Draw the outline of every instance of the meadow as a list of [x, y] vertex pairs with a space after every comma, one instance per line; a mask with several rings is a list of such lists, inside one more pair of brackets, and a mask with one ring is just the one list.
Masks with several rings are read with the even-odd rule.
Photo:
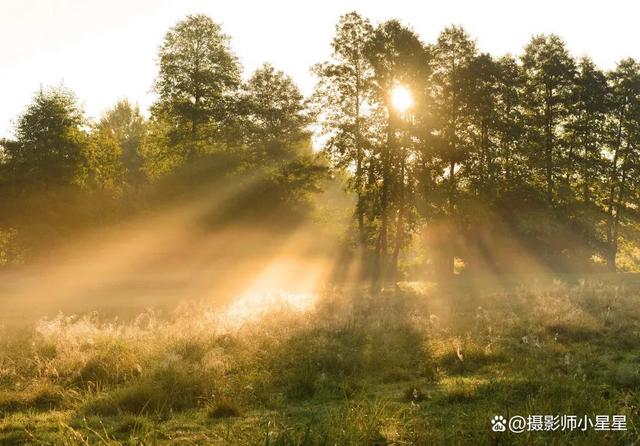
[[[50, 444], [77, 445], [380, 445], [472, 444], [583, 445], [635, 444], [639, 438], [640, 337], [640, 278], [633, 274], [549, 277], [545, 278], [507, 277], [497, 280], [461, 279], [448, 284], [406, 283], [375, 293], [360, 287], [325, 288], [304, 305], [292, 305], [286, 295], [251, 316], [194, 302], [171, 309], [151, 309], [136, 316], [116, 318], [97, 313], [63, 314], [24, 324], [5, 324], [0, 335], [0, 445]], [[491, 418], [517, 415], [626, 415], [627, 431], [492, 432]]]
[[[435, 445], [640, 445], [640, 305], [640, 61], [623, 55], [632, 35], [600, 32], [595, 43], [574, 35], [579, 25], [588, 37], [604, 23], [603, 8], [594, 9], [597, 22], [577, 21], [574, 9], [531, 4], [543, 19], [502, 4], [479, 8], [501, 18], [497, 27], [468, 5], [457, 5], [436, 36], [439, 5], [378, 5], [372, 19], [339, 5], [267, 5], [264, 11], [241, 2], [240, 28], [217, 2], [90, 2], [34, 2], [0, 12], [0, 31], [9, 30], [11, 38], [0, 39], [0, 53], [16, 79], [0, 83], [12, 89], [0, 105], [0, 117], [16, 116], [0, 126], [0, 445], [260, 445], [264, 446]], [[482, 47], [459, 23], [474, 15], [485, 24], [471, 27], [485, 42], [507, 42], [509, 47]], [[550, 23], [573, 39], [569, 45], [558, 34], [544, 34]], [[615, 17], [638, 16], [632, 7], [617, 6]], [[512, 31], [535, 32], [521, 47]]]

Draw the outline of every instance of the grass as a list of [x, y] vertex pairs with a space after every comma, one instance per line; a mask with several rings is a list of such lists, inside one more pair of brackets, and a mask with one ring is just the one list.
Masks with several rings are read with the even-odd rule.
[[[362, 290], [335, 290], [321, 294], [313, 310], [305, 313], [278, 309], [259, 320], [231, 328], [211, 310], [197, 305], [172, 314], [146, 313], [127, 323], [95, 316], [58, 316], [19, 330], [6, 328], [0, 335], [0, 444], [132, 445], [215, 444], [307, 445], [506, 444], [540, 445], [555, 444], [596, 445], [637, 443], [640, 408], [640, 305], [640, 280], [631, 275], [518, 282], [502, 285], [463, 282], [443, 287], [410, 284], [373, 296]], [[496, 415], [627, 415], [627, 432], [566, 432], [492, 433], [490, 419]]]

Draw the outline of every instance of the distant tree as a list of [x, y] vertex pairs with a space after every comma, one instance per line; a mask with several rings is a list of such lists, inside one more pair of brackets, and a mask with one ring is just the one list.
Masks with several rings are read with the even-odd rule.
[[83, 183], [88, 189], [106, 197], [116, 198], [122, 195], [125, 183], [125, 166], [122, 159], [123, 153], [123, 149], [117, 137], [107, 129], [99, 127], [92, 133], [84, 150], [84, 156], [85, 162]]
[[60, 234], [69, 232], [77, 222], [84, 209], [81, 190], [85, 150], [88, 138], [86, 133], [87, 123], [73, 93], [62, 87], [39, 90], [16, 123], [13, 140], [3, 142], [3, 162], [0, 166], [0, 196], [0, 227], [16, 230], [12, 239], [26, 250], [45, 248], [47, 244], [59, 239]]
[[592, 193], [597, 180], [601, 177], [603, 164], [602, 153], [606, 143], [606, 121], [610, 105], [608, 100], [609, 88], [605, 73], [598, 69], [590, 59], [585, 57], [579, 61], [571, 107], [571, 114], [565, 130], [569, 145], [568, 164], [566, 171], [566, 180], [572, 183], [569, 187], [574, 187], [584, 203], [589, 203], [593, 201]]
[[120, 159], [125, 170], [124, 177], [125, 182], [128, 186], [133, 187], [137, 186], [144, 178], [142, 170], [143, 160], [141, 153], [141, 147], [145, 134], [145, 120], [140, 111], [139, 106], [131, 104], [128, 100], [124, 99], [117, 102], [115, 106], [105, 112], [96, 126], [98, 132], [106, 133], [110, 135], [114, 138], [121, 150], [121, 155]]
[[[240, 200], [246, 209], [242, 213], [259, 213], [263, 215], [273, 215], [273, 211], [277, 209], [279, 214], [289, 216], [293, 223], [306, 214], [309, 194], [320, 190], [320, 182], [327, 172], [320, 156], [314, 155], [312, 150], [310, 126], [312, 119], [304, 97], [297, 86], [289, 76], [269, 64], [264, 64], [256, 70], [243, 86], [240, 101], [244, 122], [243, 127], [243, 137], [246, 148], [244, 164], [252, 170], [253, 184], [246, 186], [248, 191], [247, 201]], [[258, 195], [260, 200], [254, 200]]]
[[246, 109], [246, 140], [250, 151], [258, 162], [287, 162], [304, 152], [310, 153], [311, 146], [309, 126], [311, 120], [306, 108], [303, 95], [290, 77], [267, 63], [256, 70], [244, 86], [243, 98]]
[[229, 119], [229, 112], [234, 106], [233, 93], [240, 83], [240, 66], [229, 46], [229, 37], [223, 33], [219, 25], [206, 15], [191, 15], [178, 23], [168, 31], [159, 50], [159, 72], [154, 85], [159, 100], [152, 106], [152, 113], [158, 119], [165, 119], [170, 122], [171, 136], [173, 140], [189, 141], [186, 147], [188, 159], [195, 156], [205, 137], [224, 141], [226, 129], [220, 124]]
[[140, 150], [142, 158], [142, 169], [146, 179], [152, 182], [156, 181], [169, 174], [187, 162], [189, 154], [191, 153], [192, 143], [183, 141], [179, 139], [174, 138], [172, 134], [175, 129], [167, 120], [152, 116], [146, 126], [146, 130]]
[[[554, 212], [573, 235], [573, 239], [578, 242], [563, 257], [569, 257], [571, 264], [588, 266], [594, 254], [602, 253], [602, 233], [601, 226], [604, 215], [602, 205], [603, 183], [606, 161], [604, 155], [607, 144], [607, 123], [610, 104], [608, 83], [605, 73], [598, 69], [591, 60], [585, 57], [577, 63], [576, 75], [572, 87], [572, 96], [568, 105], [567, 115], [560, 134], [565, 146], [566, 156], [564, 163], [560, 160], [555, 163], [558, 168], [558, 182], [561, 186], [562, 196], [562, 204]], [[564, 249], [561, 243], [555, 242], [556, 248]]]
[[34, 96], [32, 102], [18, 119], [15, 129], [15, 142], [4, 147], [8, 150], [8, 156], [13, 166], [13, 171], [25, 186], [42, 190], [72, 185], [76, 182], [78, 169], [82, 161], [82, 149], [87, 140], [84, 128], [86, 121], [72, 92], [61, 87], [60, 88], [42, 89]]

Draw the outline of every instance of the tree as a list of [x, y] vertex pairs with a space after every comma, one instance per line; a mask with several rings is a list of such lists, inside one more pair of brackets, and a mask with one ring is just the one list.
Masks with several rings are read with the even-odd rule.
[[256, 70], [243, 86], [240, 99], [244, 123], [241, 127], [246, 151], [243, 154], [245, 167], [250, 167], [255, 182], [247, 187], [246, 199], [237, 201], [247, 207], [240, 213], [251, 214], [274, 215], [274, 209], [280, 217], [285, 216], [290, 220], [288, 224], [297, 222], [307, 214], [308, 197], [310, 193], [320, 191], [320, 181], [327, 172], [319, 156], [314, 155], [312, 150], [310, 125], [312, 121], [305, 99], [297, 86], [289, 76], [269, 64], [264, 64]]
[[326, 138], [324, 149], [335, 168], [346, 168], [352, 170], [351, 188], [355, 192], [357, 201], [355, 213], [358, 230], [358, 242], [364, 264], [366, 258], [368, 234], [365, 225], [367, 190], [367, 165], [372, 154], [372, 140], [370, 129], [372, 68], [366, 52], [373, 35], [373, 28], [369, 21], [355, 12], [341, 16], [332, 43], [332, 60], [314, 66], [314, 72], [318, 79], [314, 98], [319, 111], [319, 123]]
[[500, 194], [513, 190], [516, 185], [521, 185], [525, 180], [528, 169], [522, 151], [524, 128], [524, 122], [521, 104], [522, 100], [524, 82], [522, 68], [512, 56], [504, 56], [497, 61], [498, 68], [496, 113], [498, 117], [497, 127], [498, 135], [498, 151], [501, 164], [502, 177], [500, 183], [501, 187]]
[[83, 182], [88, 189], [103, 196], [111, 198], [117, 198], [123, 193], [125, 181], [125, 167], [122, 159], [123, 153], [123, 149], [116, 136], [107, 129], [103, 128], [96, 128], [89, 138], [89, 142], [85, 147], [84, 153], [85, 165]]
[[84, 208], [81, 192], [83, 157], [87, 141], [86, 121], [73, 93], [62, 87], [39, 89], [15, 125], [15, 140], [2, 142], [4, 163], [0, 167], [0, 173], [4, 178], [0, 183], [2, 199], [0, 203], [0, 225], [18, 231], [14, 237], [24, 249], [41, 249], [48, 243], [59, 239], [60, 234], [72, 230]]
[[[105, 112], [96, 126], [98, 133], [105, 133], [113, 137], [115, 141], [120, 148], [121, 153], [120, 160], [124, 169], [124, 181], [130, 187], [134, 187], [140, 184], [144, 178], [142, 169], [143, 161], [141, 153], [141, 147], [145, 134], [145, 121], [141, 113], [138, 105], [132, 105], [128, 100], [124, 99], [117, 102], [115, 106]], [[100, 138], [104, 139], [106, 135], [101, 135]]]
[[254, 72], [243, 88], [244, 93], [243, 98], [246, 109], [246, 141], [257, 162], [285, 162], [290, 161], [305, 151], [310, 151], [310, 134], [308, 127], [311, 121], [306, 109], [303, 95], [290, 77], [267, 63]]
[[26, 110], [18, 119], [15, 129], [15, 143], [6, 146], [18, 180], [24, 182], [27, 187], [42, 190], [72, 185], [76, 182], [78, 169], [82, 160], [82, 148], [86, 141], [83, 129], [85, 119], [72, 92], [61, 87], [60, 88], [42, 89], [37, 93]]
[[469, 63], [467, 76], [464, 76], [468, 85], [468, 91], [464, 94], [468, 99], [468, 113], [472, 116], [471, 143], [473, 147], [470, 151], [466, 176], [470, 181], [471, 191], [482, 199], [490, 203], [495, 201], [497, 191], [496, 187], [499, 173], [498, 155], [496, 150], [499, 124], [498, 105], [499, 99], [500, 65], [487, 54], [480, 54]]
[[581, 196], [584, 203], [591, 203], [593, 199], [592, 194], [595, 180], [601, 176], [602, 170], [602, 153], [606, 141], [605, 126], [609, 105], [608, 99], [609, 89], [606, 76], [590, 59], [585, 57], [580, 60], [574, 87], [574, 96], [572, 102], [571, 114], [565, 130], [569, 144], [568, 162], [566, 178]]
[[436, 130], [439, 136], [437, 142], [440, 156], [445, 165], [446, 173], [446, 205], [441, 216], [444, 223], [439, 226], [444, 230], [437, 238], [441, 240], [437, 244], [441, 257], [439, 268], [445, 274], [453, 274], [455, 249], [454, 242], [454, 225], [456, 221], [458, 186], [457, 177], [463, 174], [460, 170], [466, 162], [472, 145], [467, 132], [470, 126], [471, 115], [469, 111], [468, 82], [469, 68], [477, 53], [476, 45], [461, 27], [453, 26], [444, 29], [439, 36], [434, 49], [433, 77], [432, 78], [437, 121]]
[[191, 158], [198, 153], [201, 138], [208, 137], [218, 141], [225, 139], [225, 129], [221, 124], [227, 120], [229, 110], [233, 108], [233, 93], [240, 83], [240, 67], [238, 61], [229, 48], [229, 37], [223, 33], [219, 25], [206, 15], [189, 15], [168, 31], [159, 50], [159, 73], [154, 85], [159, 100], [152, 106], [152, 114], [157, 118], [167, 119], [171, 124], [171, 136], [173, 140], [185, 140], [189, 142], [187, 149], [187, 158]]
[[616, 258], [618, 251], [620, 226], [626, 212], [629, 208], [638, 206], [637, 188], [640, 171], [640, 64], [632, 59], [625, 59], [619, 63], [615, 70], [609, 76], [612, 90], [611, 97], [611, 109], [609, 131], [610, 148], [608, 173], [606, 181], [608, 189], [605, 201], [607, 218], [606, 229], [606, 244], [605, 255], [608, 268], [612, 271], [616, 271]]
[[[393, 91], [400, 86], [418, 99], [418, 93], [428, 78], [429, 66], [429, 55], [425, 47], [415, 33], [394, 19], [380, 24], [376, 29], [366, 54], [373, 69], [372, 86], [373, 102], [382, 115], [384, 136], [379, 137], [380, 190], [379, 207], [380, 228], [376, 245], [377, 274], [383, 281], [397, 276], [399, 254], [406, 238], [406, 226], [409, 202], [408, 195], [412, 189], [409, 161], [412, 148], [408, 116], [402, 116], [393, 103]], [[388, 259], [391, 221], [395, 213], [395, 217], [393, 251], [390, 263]]]
[[557, 192], [555, 188], [556, 177], [561, 174], [559, 166], [567, 167], [567, 145], [562, 136], [561, 129], [569, 114], [575, 70], [575, 63], [566, 50], [564, 42], [556, 35], [540, 35], [534, 37], [526, 47], [522, 60], [526, 80], [524, 97], [528, 120], [528, 136], [532, 143], [530, 161], [533, 165], [537, 165], [538, 153], [542, 151], [545, 190], [547, 202], [552, 205]]

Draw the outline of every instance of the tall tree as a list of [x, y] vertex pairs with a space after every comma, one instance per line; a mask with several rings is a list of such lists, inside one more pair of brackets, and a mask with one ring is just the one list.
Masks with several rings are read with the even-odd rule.
[[314, 72], [319, 80], [314, 97], [320, 111], [318, 115], [320, 124], [326, 139], [324, 150], [337, 168], [350, 168], [353, 172], [351, 186], [356, 193], [357, 201], [355, 214], [358, 228], [358, 239], [363, 258], [366, 262], [368, 233], [365, 224], [367, 189], [367, 167], [372, 151], [372, 145], [370, 131], [370, 111], [372, 69], [366, 53], [373, 35], [373, 28], [369, 21], [353, 11], [341, 17], [332, 42], [332, 60], [315, 66]]
[[478, 53], [475, 44], [462, 27], [452, 26], [445, 29], [439, 36], [434, 49], [434, 68], [433, 79], [434, 99], [437, 109], [437, 119], [436, 130], [440, 136], [438, 143], [440, 156], [446, 165], [446, 206], [443, 210], [445, 224], [441, 226], [445, 229], [439, 238], [443, 241], [438, 244], [441, 258], [439, 268], [446, 273], [454, 273], [454, 246], [453, 241], [455, 218], [457, 203], [459, 170], [466, 161], [472, 145], [467, 131], [470, 125], [469, 100], [466, 89], [470, 65]]
[[598, 69], [590, 59], [585, 57], [579, 61], [577, 74], [574, 87], [574, 96], [572, 100], [571, 113], [565, 131], [569, 143], [568, 164], [566, 171], [566, 178], [576, 190], [585, 204], [594, 201], [591, 195], [595, 180], [602, 175], [602, 152], [606, 141], [605, 126], [609, 106], [608, 95], [609, 90], [605, 73]]
[[469, 180], [473, 193], [490, 203], [495, 201], [497, 190], [497, 182], [499, 174], [499, 167], [497, 148], [497, 141], [499, 124], [498, 105], [499, 98], [500, 68], [499, 64], [488, 54], [481, 54], [470, 62], [466, 79], [469, 89], [465, 94], [468, 101], [468, 112], [472, 117], [471, 142], [472, 148], [469, 154], [469, 160], [466, 175]]
[[[403, 113], [394, 102], [394, 93], [398, 87], [411, 101], [418, 97], [417, 93], [428, 79], [429, 68], [429, 53], [415, 33], [394, 19], [381, 24], [376, 28], [367, 53], [373, 69], [373, 100], [383, 113], [384, 119], [384, 136], [379, 138], [380, 180], [380, 228], [376, 247], [378, 276], [383, 280], [396, 277], [399, 253], [406, 239], [407, 222], [409, 202], [408, 195], [412, 188], [409, 163], [412, 150], [411, 139], [407, 134], [411, 117]], [[391, 224], [395, 213], [393, 248], [389, 262]]]
[[523, 113], [521, 107], [523, 91], [523, 77], [522, 68], [512, 56], [508, 55], [498, 59], [497, 111], [498, 119], [498, 142], [502, 176], [501, 183], [501, 193], [513, 190], [515, 184], [520, 184], [525, 180], [527, 168], [522, 151], [522, 142], [524, 131]]
[[187, 16], [168, 31], [159, 50], [159, 72], [154, 85], [159, 100], [152, 106], [152, 112], [155, 116], [167, 119], [172, 123], [172, 138], [189, 141], [186, 155], [191, 158], [199, 151], [198, 144], [205, 136], [219, 140], [224, 139], [226, 130], [221, 124], [226, 121], [234, 103], [233, 92], [240, 84], [240, 66], [229, 46], [229, 37], [223, 33], [220, 26], [207, 16], [199, 14]]
[[529, 121], [529, 129], [528, 136], [532, 143], [530, 161], [535, 165], [540, 157], [537, 153], [542, 152], [545, 190], [547, 203], [553, 204], [556, 194], [556, 178], [562, 174], [559, 166], [567, 166], [567, 145], [561, 132], [562, 126], [566, 121], [570, 108], [575, 70], [575, 64], [568, 52], [562, 39], [553, 34], [535, 36], [526, 47], [522, 60], [526, 81], [524, 97]]
[[617, 67], [609, 76], [612, 89], [611, 100], [611, 113], [609, 129], [610, 148], [607, 181], [608, 190], [606, 198], [606, 211], [607, 215], [605, 255], [608, 267], [612, 271], [616, 271], [616, 258], [618, 253], [620, 226], [622, 220], [629, 209], [638, 205], [637, 194], [638, 177], [640, 166], [639, 160], [640, 152], [640, 64], [632, 59], [625, 59], [619, 63]]

